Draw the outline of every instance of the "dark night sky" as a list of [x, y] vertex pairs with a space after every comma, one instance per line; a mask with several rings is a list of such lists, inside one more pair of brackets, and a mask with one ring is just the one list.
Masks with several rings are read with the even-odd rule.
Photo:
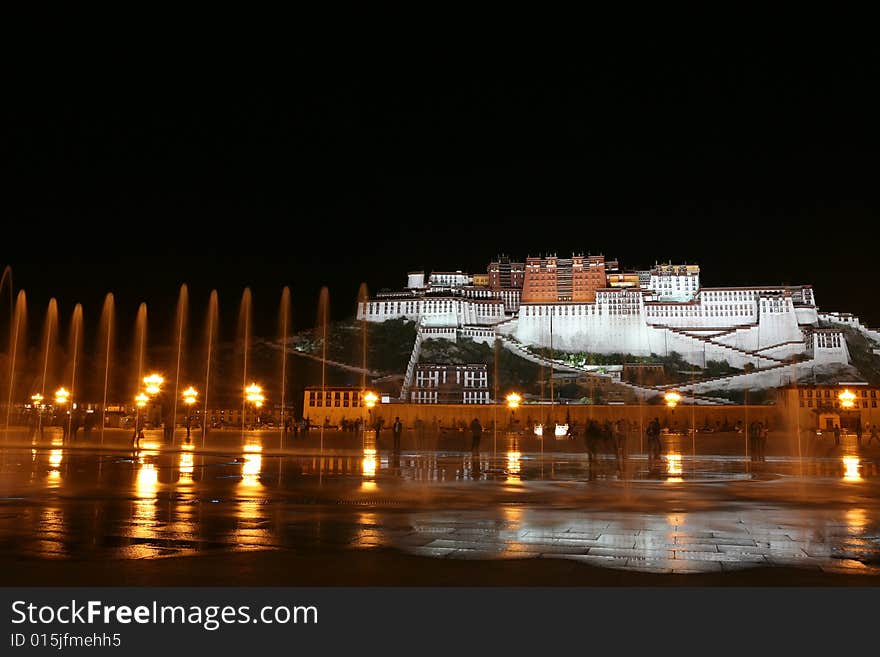
[[472, 58], [450, 51], [404, 53], [396, 51], [326, 59], [319, 53], [273, 72], [237, 62], [180, 64], [172, 72], [147, 66], [88, 74], [57, 61], [50, 75], [27, 73], [11, 84], [4, 111], [4, 227], [0, 263], [13, 265], [15, 286], [25, 288], [32, 309], [56, 295], [66, 317], [75, 301], [83, 302], [87, 316], [97, 316], [105, 291], [115, 292], [122, 324], [133, 323], [136, 305], [145, 300], [156, 325], [169, 325], [179, 283], [189, 283], [193, 317], [199, 326], [209, 290], [218, 288], [225, 320], [231, 327], [243, 286], [251, 285], [261, 332], [272, 332], [282, 285], [292, 286], [297, 325], [313, 325], [320, 286], [329, 285], [334, 316], [350, 313], [362, 280], [372, 288], [400, 286], [409, 268], [482, 270], [500, 250], [515, 255], [585, 251], [619, 257], [624, 265], [643, 266], [660, 259], [699, 261], [705, 284], [814, 283], [822, 308], [854, 311], [872, 325], [880, 325], [876, 294], [878, 251], [876, 53], [838, 51], [835, 55], [805, 45], [768, 52], [739, 48], [665, 53], [573, 52]]

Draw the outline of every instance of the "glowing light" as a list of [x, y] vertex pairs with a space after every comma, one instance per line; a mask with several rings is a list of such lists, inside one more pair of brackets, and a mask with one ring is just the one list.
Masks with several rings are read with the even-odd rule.
[[44, 398], [42, 394], [38, 393], [35, 393], [35, 394], [31, 396], [31, 400], [33, 401], [34, 405], [38, 406], [41, 405]]
[[158, 481], [158, 471], [153, 463], [142, 463], [137, 475], [136, 492], [137, 496], [141, 498], [154, 497]]
[[149, 399], [147, 395], [142, 392], [135, 397], [135, 403], [138, 408], [143, 408], [146, 406]]
[[675, 476], [682, 474], [682, 458], [680, 454], [674, 453], [666, 455], [667, 467], [667, 474]]
[[543, 436], [543, 425], [541, 424], [537, 424], [534, 429], [534, 435], [539, 436]]
[[844, 469], [844, 474], [843, 479], [846, 481], [861, 481], [862, 478], [859, 470], [860, 466], [860, 459], [855, 456], [846, 456], [842, 458]]
[[260, 408], [265, 400], [265, 398], [262, 393], [262, 389], [257, 383], [253, 383], [245, 388], [245, 395], [246, 401], [254, 404], [258, 408]]
[[364, 392], [363, 398], [366, 408], [373, 408], [376, 404], [379, 398], [376, 393], [371, 391]]
[[180, 455], [179, 464], [180, 480], [191, 480], [194, 470], [194, 456], [192, 452], [193, 445], [183, 445], [183, 450]]
[[55, 403], [60, 405], [67, 404], [70, 397], [70, 393], [65, 388], [61, 387], [55, 393]]
[[852, 409], [855, 404], [856, 395], [848, 389], [846, 389], [840, 393], [838, 397], [842, 408], [847, 409]]
[[674, 391], [669, 391], [664, 395], [664, 399], [668, 407], [673, 408], [677, 406], [681, 399], [681, 395]]
[[362, 461], [362, 471], [364, 477], [375, 477], [377, 466], [376, 449], [367, 448], [363, 450], [364, 455]]
[[557, 438], [563, 437], [567, 436], [569, 428], [569, 424], [556, 424], [554, 433]]
[[521, 471], [521, 466], [520, 462], [521, 456], [521, 452], [517, 451], [507, 451], [507, 467], [508, 479], [518, 479]]
[[161, 387], [164, 383], [164, 378], [157, 373], [154, 373], [144, 377], [143, 382], [145, 386], [146, 393], [151, 396], [155, 396], [161, 392]]
[[51, 467], [57, 469], [61, 465], [63, 458], [63, 450], [59, 449], [54, 449], [50, 451], [49, 459], [49, 463]]
[[198, 396], [198, 392], [191, 386], [182, 393], [184, 403], [190, 406], [196, 403], [196, 400]]
[[515, 392], [512, 392], [506, 396], [507, 406], [512, 409], [518, 408], [522, 400], [522, 396]]
[[259, 477], [262, 465], [262, 447], [260, 444], [250, 443], [243, 446], [244, 455], [242, 466], [242, 485], [251, 487], [260, 485]]

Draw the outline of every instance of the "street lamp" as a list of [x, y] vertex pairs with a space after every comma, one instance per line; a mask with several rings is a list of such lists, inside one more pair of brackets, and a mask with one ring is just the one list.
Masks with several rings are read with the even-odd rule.
[[186, 422], [187, 439], [189, 442], [191, 430], [191, 418], [192, 406], [196, 403], [198, 392], [191, 386], [182, 393], [183, 400], [187, 407]]
[[379, 398], [375, 393], [371, 391], [367, 391], [363, 397], [365, 405], [368, 409], [372, 409], [376, 404]]
[[65, 388], [61, 387], [55, 393], [55, 403], [61, 405], [67, 404], [69, 400], [70, 394]]
[[666, 404], [669, 408], [675, 408], [681, 399], [681, 395], [674, 391], [669, 391], [664, 395], [664, 399]]
[[[262, 387], [255, 383], [253, 383], [245, 388], [245, 397], [246, 401], [254, 405], [255, 409], [260, 409], [265, 401], [265, 397], [262, 393]], [[244, 426], [244, 418], [242, 418], [242, 426]]]
[[156, 372], [143, 378], [143, 381], [145, 385], [145, 391], [150, 397], [158, 395], [161, 391], [161, 387], [164, 383], [164, 378]]
[[845, 389], [840, 393], [838, 397], [842, 408], [846, 410], [850, 410], [854, 408], [856, 397], [854, 393], [847, 389]]
[[42, 403], [44, 398], [43, 395], [39, 393], [35, 393], [31, 398], [33, 407], [37, 415], [35, 424], [34, 425], [34, 432], [39, 431], [42, 435]]

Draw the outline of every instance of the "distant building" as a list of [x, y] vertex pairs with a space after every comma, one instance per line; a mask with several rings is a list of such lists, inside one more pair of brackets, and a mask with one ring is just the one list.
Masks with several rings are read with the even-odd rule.
[[[845, 383], [810, 385], [790, 385], [778, 389], [777, 402], [785, 408], [794, 424], [795, 416], [801, 427], [809, 429], [832, 430], [836, 425], [844, 429], [855, 430], [856, 424], [860, 421], [866, 439], [872, 425], [880, 426], [880, 409], [877, 404], [880, 399], [880, 387], [870, 385], [865, 382], [847, 382]], [[844, 409], [841, 405], [840, 394], [846, 390], [855, 395], [852, 409]]]
[[473, 285], [477, 287], [488, 287], [490, 282], [490, 277], [488, 273], [484, 274], [473, 274]]
[[559, 258], [555, 256], [527, 258], [525, 278], [523, 286], [522, 304], [542, 303], [581, 302], [593, 303], [596, 298], [596, 290], [606, 287], [605, 256], [592, 256], [574, 255], [570, 258]]
[[522, 289], [525, 275], [525, 263], [519, 262], [513, 262], [508, 256], [500, 255], [497, 259], [489, 264], [487, 271], [489, 279], [489, 287], [494, 290]]
[[608, 273], [606, 277], [607, 283], [607, 287], [612, 288], [617, 288], [621, 287], [628, 288], [639, 288], [641, 285], [641, 279], [638, 272], [619, 272], [617, 273]]
[[307, 418], [311, 424], [319, 426], [326, 421], [331, 426], [339, 426], [343, 419], [353, 421], [368, 415], [362, 399], [363, 392], [359, 387], [345, 386], [325, 386], [322, 390], [321, 386], [305, 387], [303, 405], [303, 418]]
[[699, 279], [700, 270], [698, 265], [674, 265], [670, 264], [657, 264], [650, 272], [648, 287], [655, 294], [657, 299], [661, 301], [690, 301], [695, 297], [700, 288]]
[[407, 288], [412, 289], [420, 289], [425, 287], [425, 275], [423, 271], [419, 271], [417, 272], [409, 272], [407, 279]]
[[429, 285], [436, 287], [463, 287], [471, 284], [472, 278], [470, 275], [459, 270], [455, 272], [432, 272], [429, 278]]
[[410, 399], [411, 403], [430, 404], [487, 404], [491, 402], [488, 380], [487, 364], [456, 365], [426, 364], [417, 364], [415, 374], [415, 382], [410, 391]]

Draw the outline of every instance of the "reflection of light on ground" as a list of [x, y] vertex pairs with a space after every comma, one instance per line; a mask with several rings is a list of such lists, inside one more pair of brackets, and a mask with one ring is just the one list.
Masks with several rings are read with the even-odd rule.
[[136, 493], [139, 498], [151, 498], [155, 496], [158, 480], [158, 472], [154, 464], [150, 463], [142, 463], [138, 471], [136, 486]]
[[374, 477], [376, 473], [377, 462], [376, 461], [376, 449], [366, 448], [363, 450], [362, 469], [363, 477]]
[[[158, 481], [158, 471], [154, 463], [147, 463], [141, 456], [135, 487], [136, 500], [131, 524], [132, 526], [131, 533], [132, 537], [140, 539], [151, 539], [156, 537], [154, 529], [156, 510], [156, 493]], [[150, 556], [154, 553], [146, 545], [134, 546], [133, 555], [139, 557]]]
[[186, 451], [182, 451], [179, 458], [179, 463], [180, 481], [192, 481], [194, 469], [194, 456], [192, 453], [193, 445], [184, 445], [183, 448]]
[[260, 454], [245, 454], [242, 466], [242, 484], [249, 486], [256, 486], [260, 484], [259, 479], [259, 475], [261, 470], [262, 458]]
[[47, 507], [40, 513], [40, 540], [36, 541], [35, 552], [42, 558], [63, 558], [68, 556], [64, 539], [65, 535], [64, 516], [60, 508]]
[[522, 518], [522, 508], [517, 506], [510, 506], [506, 505], [502, 507], [502, 513], [505, 521], [518, 525]]
[[846, 514], [846, 520], [849, 532], [857, 534], [863, 533], [868, 524], [868, 517], [865, 509], [861, 508], [855, 508], [847, 510]]
[[842, 460], [845, 469], [843, 479], [846, 481], [860, 481], [862, 478], [859, 470], [860, 466], [859, 458], [855, 456], [845, 456]]
[[50, 466], [54, 468], [58, 468], [63, 460], [63, 450], [59, 449], [54, 449], [50, 451], [49, 462]]
[[521, 455], [520, 451], [507, 451], [507, 467], [508, 481], [518, 481], [520, 478], [521, 467], [520, 463]]
[[667, 468], [667, 474], [673, 476], [678, 476], [682, 474], [682, 458], [680, 454], [675, 453], [666, 454]]

